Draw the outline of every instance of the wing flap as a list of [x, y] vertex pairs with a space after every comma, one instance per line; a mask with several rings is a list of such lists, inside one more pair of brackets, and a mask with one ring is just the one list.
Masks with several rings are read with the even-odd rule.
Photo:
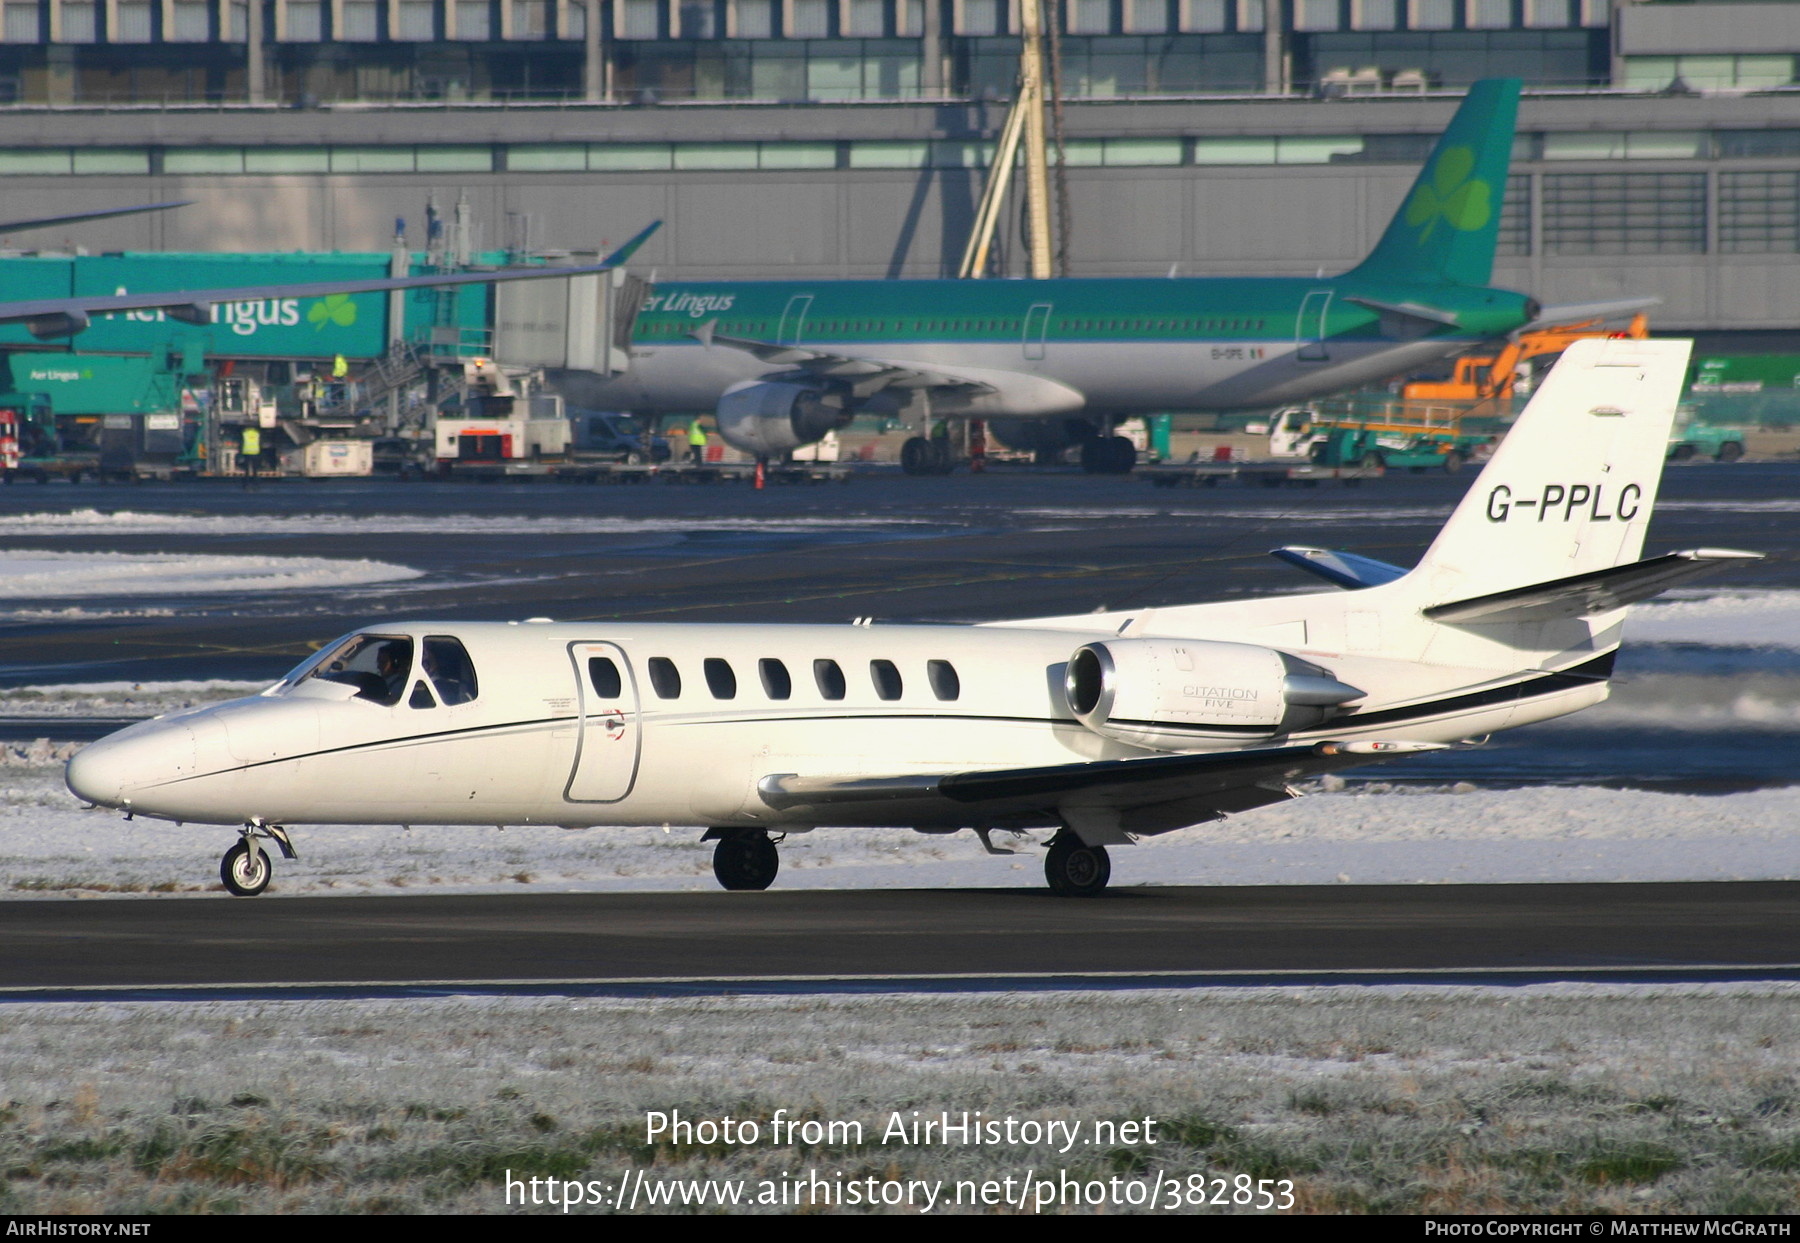
[[1730, 549], [1697, 549], [1678, 552], [1533, 585], [1428, 607], [1422, 611], [1429, 620], [1447, 623], [1498, 623], [1564, 620], [1606, 613], [1652, 597], [1681, 583], [1733, 564], [1762, 559], [1763, 554]]
[[1002, 770], [872, 777], [843, 777], [770, 774], [757, 783], [761, 800], [774, 810], [860, 808], [883, 803], [917, 808], [957, 809], [980, 816], [1001, 816], [1037, 810], [1052, 813], [1065, 806], [1136, 813], [1131, 831], [1159, 832], [1287, 798], [1289, 782], [1406, 753], [1440, 748], [1438, 744], [1401, 742], [1373, 744], [1328, 743], [1216, 753], [1159, 756]]

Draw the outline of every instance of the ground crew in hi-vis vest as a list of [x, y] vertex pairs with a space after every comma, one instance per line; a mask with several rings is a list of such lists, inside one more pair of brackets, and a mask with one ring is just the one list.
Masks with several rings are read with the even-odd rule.
[[697, 465], [703, 464], [707, 442], [707, 434], [700, 419], [695, 417], [690, 426], [688, 432], [688, 440], [690, 460], [692, 464]]

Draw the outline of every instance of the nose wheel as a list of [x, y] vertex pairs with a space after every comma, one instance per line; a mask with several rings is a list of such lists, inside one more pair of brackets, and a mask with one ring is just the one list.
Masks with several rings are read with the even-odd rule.
[[711, 829], [701, 840], [715, 840], [713, 868], [717, 880], [724, 889], [732, 891], [757, 891], [767, 889], [777, 877], [780, 864], [779, 852], [766, 831], [759, 829]]
[[1066, 897], [1090, 897], [1100, 895], [1110, 880], [1110, 858], [1104, 846], [1088, 846], [1075, 834], [1064, 828], [1053, 837], [1045, 856], [1045, 875], [1052, 893]]
[[226, 889], [235, 896], [256, 896], [266, 890], [272, 878], [272, 864], [267, 853], [262, 849], [258, 839], [266, 838], [276, 843], [284, 857], [291, 860], [297, 858], [286, 831], [282, 827], [251, 824], [241, 830], [240, 840], [222, 856], [220, 868], [221, 879]]

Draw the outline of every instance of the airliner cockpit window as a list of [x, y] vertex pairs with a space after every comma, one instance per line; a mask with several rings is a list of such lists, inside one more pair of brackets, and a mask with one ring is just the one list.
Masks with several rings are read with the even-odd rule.
[[439, 697], [446, 706], [454, 706], [472, 701], [478, 696], [478, 684], [474, 666], [461, 642], [452, 636], [428, 635], [423, 642], [423, 670], [430, 677]]
[[410, 637], [359, 634], [350, 637], [295, 681], [296, 685], [312, 679], [342, 683], [356, 688], [356, 697], [387, 706], [397, 704], [406, 688], [413, 664], [414, 644]]

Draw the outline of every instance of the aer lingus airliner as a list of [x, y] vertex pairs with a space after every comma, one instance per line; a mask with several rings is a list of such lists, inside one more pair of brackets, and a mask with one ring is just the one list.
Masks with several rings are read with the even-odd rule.
[[[1539, 321], [1554, 322], [1646, 306], [1652, 299], [1545, 310], [1527, 294], [1489, 287], [1513, 140], [1519, 82], [1493, 79], [1473, 86], [1372, 253], [1353, 270], [1333, 277], [659, 282], [644, 303], [633, 333], [631, 367], [615, 378], [570, 376], [568, 391], [586, 405], [662, 412], [716, 410], [721, 437], [749, 453], [775, 457], [814, 441], [860, 412], [998, 419], [997, 431], [1012, 440], [1033, 429], [1086, 431], [1083, 465], [1101, 471], [1130, 469], [1131, 444], [1108, 434], [1115, 418], [1135, 413], [1270, 408], [1385, 380]], [[913, 474], [950, 468], [940, 446], [916, 437], [902, 459]]]
[[1282, 549], [1283, 556], [1348, 590], [961, 626], [382, 621], [335, 640], [260, 695], [133, 725], [78, 752], [66, 770], [73, 794], [135, 816], [240, 827], [220, 871], [232, 893], [260, 893], [273, 872], [264, 841], [294, 857], [289, 827], [299, 824], [693, 825], [715, 842], [714, 871], [727, 889], [765, 889], [778, 873], [778, 836], [829, 826], [893, 827], [933, 834], [1051, 829], [1045, 875], [1056, 893], [1089, 896], [1108, 884], [1110, 847], [1291, 798], [1296, 780], [1563, 715], [1605, 699], [1627, 607], [1695, 574], [1757, 554], [1703, 549], [1640, 560], [1690, 342], [1590, 339], [1564, 356], [1413, 570], [1317, 549]]

